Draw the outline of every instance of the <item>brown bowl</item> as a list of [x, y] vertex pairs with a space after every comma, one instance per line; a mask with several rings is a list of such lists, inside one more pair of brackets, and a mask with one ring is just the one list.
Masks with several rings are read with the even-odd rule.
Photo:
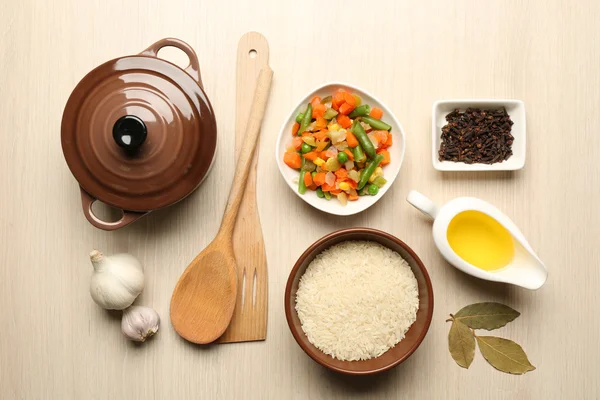
[[[284, 307], [288, 324], [295, 339], [303, 350], [315, 361], [325, 367], [337, 372], [353, 375], [370, 375], [391, 369], [409, 358], [422, 342], [429, 328], [432, 318], [434, 303], [432, 285], [427, 270], [419, 258], [410, 247], [397, 238], [389, 234], [378, 230], [366, 228], [349, 228], [334, 232], [320, 239], [308, 248], [300, 257], [291, 271], [287, 282], [284, 301]], [[416, 320], [408, 330], [403, 340], [379, 357], [367, 360], [357, 361], [340, 361], [322, 352], [310, 343], [302, 329], [300, 320], [295, 309], [296, 294], [301, 277], [312, 260], [325, 249], [335, 244], [349, 240], [362, 240], [377, 242], [397, 252], [408, 262], [418, 282], [419, 304]]]

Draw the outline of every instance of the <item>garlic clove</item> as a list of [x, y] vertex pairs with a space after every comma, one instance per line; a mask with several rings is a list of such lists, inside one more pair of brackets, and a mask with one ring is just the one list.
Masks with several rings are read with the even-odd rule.
[[160, 318], [157, 312], [153, 308], [142, 306], [131, 306], [123, 311], [121, 326], [122, 333], [129, 339], [134, 341], [143, 342], [158, 331], [160, 323]]

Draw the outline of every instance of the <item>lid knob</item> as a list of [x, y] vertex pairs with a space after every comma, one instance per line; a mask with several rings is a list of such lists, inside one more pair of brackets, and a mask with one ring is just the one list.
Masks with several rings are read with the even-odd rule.
[[138, 117], [131, 115], [127, 115], [118, 119], [113, 126], [113, 138], [118, 145], [128, 151], [135, 151], [141, 146], [146, 139], [147, 135], [147, 130], [143, 121]]

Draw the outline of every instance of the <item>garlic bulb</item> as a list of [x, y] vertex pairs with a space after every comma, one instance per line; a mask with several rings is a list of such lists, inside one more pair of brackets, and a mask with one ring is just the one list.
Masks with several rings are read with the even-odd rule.
[[90, 254], [90, 258], [93, 265], [94, 269], [90, 285], [90, 292], [91, 296], [96, 303], [105, 309], [122, 310], [130, 306], [142, 291], [144, 286], [144, 276], [141, 264], [136, 258], [128, 254], [118, 254], [110, 256], [104, 256], [99, 250], [93, 250]]
[[121, 326], [123, 334], [129, 339], [134, 341], [143, 342], [158, 331], [160, 322], [160, 318], [157, 312], [152, 308], [141, 306], [131, 306], [123, 311]]

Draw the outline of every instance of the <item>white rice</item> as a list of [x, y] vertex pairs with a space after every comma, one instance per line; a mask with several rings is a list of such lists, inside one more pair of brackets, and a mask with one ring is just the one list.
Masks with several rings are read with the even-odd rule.
[[419, 304], [417, 281], [409, 265], [399, 254], [375, 242], [363, 241], [347, 241], [333, 246], [320, 253], [310, 264], [301, 278], [296, 296], [296, 308], [304, 332], [312, 344], [325, 353], [340, 360], [364, 360], [380, 356], [403, 339], [406, 333], [415, 320]]

